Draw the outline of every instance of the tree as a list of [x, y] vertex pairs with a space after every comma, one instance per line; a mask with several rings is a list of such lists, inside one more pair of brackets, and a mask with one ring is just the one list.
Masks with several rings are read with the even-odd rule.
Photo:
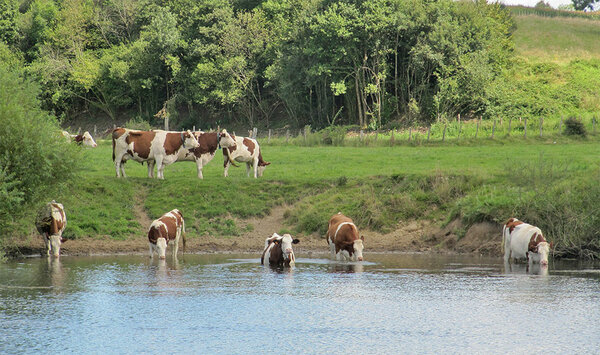
[[575, 9], [581, 11], [590, 10], [590, 11], [594, 9], [594, 5], [599, 1], [597, 0], [572, 0], [573, 5]]

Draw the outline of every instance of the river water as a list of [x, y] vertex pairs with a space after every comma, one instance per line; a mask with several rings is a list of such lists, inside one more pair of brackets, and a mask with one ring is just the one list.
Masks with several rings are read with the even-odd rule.
[[600, 354], [600, 265], [569, 261], [553, 261], [548, 268], [514, 265], [508, 270], [499, 258], [405, 254], [364, 254], [368, 261], [361, 263], [337, 263], [324, 258], [298, 258], [296, 268], [280, 270], [261, 266], [256, 255], [210, 254], [182, 256], [161, 261], [142, 256], [65, 257], [60, 259], [32, 258], [0, 264], [0, 354], [77, 353], [128, 354], [151, 353], [243, 354], [272, 353], [315, 354], [484, 353], [488, 354], [527, 353]]

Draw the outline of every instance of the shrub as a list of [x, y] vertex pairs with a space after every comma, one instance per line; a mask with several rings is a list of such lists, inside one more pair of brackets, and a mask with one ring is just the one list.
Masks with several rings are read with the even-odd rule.
[[575, 117], [571, 116], [565, 122], [565, 128], [564, 133], [567, 135], [578, 135], [583, 137], [587, 137], [587, 132], [585, 127], [583, 123], [579, 120], [578, 121]]

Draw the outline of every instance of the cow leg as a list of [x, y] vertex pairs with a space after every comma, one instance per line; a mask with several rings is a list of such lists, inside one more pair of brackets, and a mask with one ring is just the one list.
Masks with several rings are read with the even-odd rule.
[[203, 166], [202, 159], [200, 158], [196, 158], [197, 171], [197, 175], [199, 179], [203, 179]]
[[127, 177], [125, 175], [123, 164], [123, 158], [124, 154], [121, 155], [116, 157], [114, 162], [115, 164], [116, 176], [117, 178], [121, 177], [121, 170], [123, 173], [123, 177]]
[[149, 257], [152, 258], [153, 258], [153, 250], [154, 252], [153, 244], [151, 243], [149, 243]]
[[44, 233], [44, 238], [46, 249], [46, 255], [49, 256], [51, 255], [51, 245], [50, 240], [48, 234]]
[[155, 161], [155, 163], [157, 167], [157, 178], [160, 179], [164, 179], [164, 177], [163, 173], [164, 169], [163, 158], [159, 156], [158, 156]]
[[230, 163], [228, 159], [227, 159], [224, 164], [224, 177], [228, 177], [228, 171]]
[[254, 158], [256, 159], [253, 159], [253, 164], [254, 176], [255, 180], [257, 178], [258, 162], [258, 158]]
[[250, 175], [251, 166], [249, 162], [247, 164], [246, 162], [247, 177], [251, 176]]
[[148, 171], [148, 178], [154, 178], [154, 175], [155, 161], [149, 160], [147, 161]]

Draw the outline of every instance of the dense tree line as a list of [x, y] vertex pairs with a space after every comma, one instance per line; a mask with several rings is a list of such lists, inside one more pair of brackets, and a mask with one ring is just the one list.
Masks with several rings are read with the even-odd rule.
[[255, 0], [0, 0], [0, 60], [11, 63], [40, 84], [43, 107], [59, 116], [69, 117], [88, 110], [116, 119], [124, 114], [149, 119], [165, 105], [174, 121], [183, 124], [205, 120], [270, 125], [283, 121], [322, 127], [336, 123], [353, 124], [374, 128], [393, 121], [406, 125], [460, 114], [487, 116], [497, 111], [502, 91], [496, 88], [498, 76], [511, 58], [513, 22], [507, 9], [483, 1], [421, 0]]

